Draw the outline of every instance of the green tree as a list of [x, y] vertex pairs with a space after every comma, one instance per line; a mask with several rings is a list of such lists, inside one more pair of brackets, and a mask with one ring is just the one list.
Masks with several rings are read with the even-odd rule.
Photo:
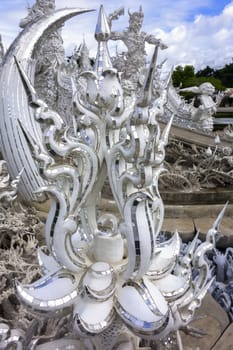
[[173, 83], [175, 87], [179, 87], [180, 86], [185, 87], [189, 86], [186, 82], [195, 77], [195, 70], [194, 66], [190, 65], [187, 65], [183, 67], [179, 65], [180, 66], [177, 66], [173, 72], [172, 79], [173, 79]]
[[[207, 66], [204, 70], [200, 71], [198, 71], [195, 75], [195, 69], [192, 65], [187, 65], [183, 67], [181, 66], [177, 66], [173, 73], [172, 77], [174, 86], [177, 87], [181, 86], [182, 88], [193, 86], [198, 86], [205, 82], [209, 82], [214, 86], [217, 91], [221, 90], [225, 90], [225, 86], [219, 78], [215, 76], [215, 70]], [[203, 73], [204, 75], [201, 74]]]
[[207, 65], [203, 70], [201, 70], [197, 71], [196, 76], [199, 77], [213, 77], [215, 73], [215, 70]]
[[233, 63], [229, 64], [227, 64], [222, 68], [215, 71], [214, 77], [215, 77], [221, 80], [222, 84], [227, 87], [233, 87]]
[[199, 70], [196, 74], [197, 77], [213, 77], [220, 80], [223, 86], [228, 87], [233, 87], [233, 63], [229, 63], [231, 64], [227, 64], [223, 67], [219, 69], [214, 69], [208, 66], [202, 70]]

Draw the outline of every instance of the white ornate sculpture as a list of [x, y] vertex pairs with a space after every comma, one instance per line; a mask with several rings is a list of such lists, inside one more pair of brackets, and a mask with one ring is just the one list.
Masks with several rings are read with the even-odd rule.
[[[98, 49], [95, 70], [81, 73], [79, 77], [86, 89], [78, 89], [72, 76], [74, 115], [76, 119], [76, 127], [67, 129], [63, 120], [58, 113], [50, 109], [46, 103], [40, 100], [28, 76], [28, 70], [20, 49], [14, 60], [9, 63], [14, 75], [10, 78], [17, 83], [27, 109], [21, 105], [21, 115], [13, 118], [15, 130], [28, 149], [32, 150], [35, 159], [33, 163], [43, 185], [38, 191], [50, 195], [52, 202], [45, 229], [46, 246], [38, 250], [38, 256], [43, 276], [28, 285], [17, 282], [16, 287], [19, 298], [34, 311], [49, 316], [61, 317], [65, 314], [70, 315], [72, 325], [69, 334], [59, 339], [39, 345], [39, 339], [33, 338], [29, 345], [30, 349], [72, 348], [81, 349], [120, 349], [124, 342], [127, 349], [136, 349], [137, 339], [142, 338], [159, 342], [170, 333], [189, 323], [212, 282], [208, 265], [204, 258], [205, 253], [214, 247], [219, 224], [224, 214], [224, 208], [208, 233], [206, 241], [197, 246], [195, 238], [183, 256], [180, 256], [181, 239], [176, 231], [169, 240], [159, 243], [159, 237], [164, 215], [164, 206], [158, 187], [159, 175], [165, 171], [163, 165], [172, 116], [162, 133], [156, 117], [163, 114], [167, 100], [168, 86], [155, 99], [152, 93], [154, 73], [160, 43], [156, 43], [154, 53], [139, 95], [135, 93], [128, 96], [122, 88], [118, 73], [112, 66], [108, 51], [107, 42], [110, 37], [110, 31], [104, 11], [101, 6], [95, 36], [98, 43]], [[97, 210], [106, 176], [109, 181], [112, 193], [119, 212]], [[5, 345], [12, 335], [6, 326], [0, 325], [0, 331]], [[66, 14], [79, 13], [80, 10], [66, 10]], [[200, 270], [193, 280], [192, 268]], [[43, 130], [38, 138], [36, 129]], [[4, 96], [6, 105], [9, 92]], [[28, 177], [31, 164], [27, 165]], [[23, 117], [25, 111], [31, 114]], [[18, 341], [24, 342], [22, 335]], [[43, 20], [39, 25], [44, 26]]]

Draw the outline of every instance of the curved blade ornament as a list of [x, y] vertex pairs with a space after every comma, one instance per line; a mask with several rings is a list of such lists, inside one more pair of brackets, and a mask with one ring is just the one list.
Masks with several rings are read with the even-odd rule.
[[181, 247], [181, 240], [178, 233], [179, 232], [175, 232], [171, 239], [162, 244], [157, 244], [155, 248], [154, 255], [150, 266], [146, 274], [150, 279], [155, 280], [160, 279], [169, 274], [174, 268], [177, 262], [177, 256], [179, 255]]
[[16, 290], [18, 295], [23, 302], [33, 309], [39, 311], [45, 311], [49, 313], [56, 313], [65, 309], [72, 306], [79, 297], [78, 284], [79, 280], [78, 275], [72, 275], [66, 271], [61, 269], [57, 271], [49, 274], [44, 277], [34, 283], [27, 285], [22, 285], [18, 282], [16, 282]]
[[51, 253], [55, 259], [60, 265], [65, 267], [71, 271], [78, 272], [80, 269], [85, 268], [90, 265], [90, 261], [87, 259], [84, 260], [79, 257], [78, 253], [75, 252], [72, 241], [72, 235], [76, 232], [78, 227], [75, 218], [70, 215], [68, 211], [66, 199], [61, 191], [55, 187], [49, 186], [43, 189], [51, 194], [53, 199], [51, 207], [46, 224], [46, 239], [47, 245]]
[[150, 210], [150, 205], [151, 199], [148, 199], [145, 194], [140, 193], [131, 196], [128, 200], [125, 205], [124, 211], [125, 223], [121, 227], [122, 233], [126, 237], [127, 241], [128, 249], [128, 264], [127, 268], [125, 272], [125, 279], [133, 278], [141, 278], [145, 274], [149, 267], [151, 263], [154, 254], [153, 249], [155, 245], [154, 240], [154, 232], [153, 227], [152, 216]]
[[[119, 315], [133, 332], [140, 337], [148, 339], [152, 338], [155, 339], [165, 333], [170, 329], [172, 322], [172, 318], [170, 314], [170, 310], [166, 301], [160, 292], [152, 283], [145, 279], [135, 282], [126, 282], [119, 291], [115, 300], [115, 306], [116, 310]], [[136, 304], [138, 308], [134, 308]]]
[[30, 148], [23, 133], [18, 127], [17, 119], [19, 119], [26, 125], [38, 144], [40, 145], [42, 141], [40, 126], [36, 123], [33, 112], [27, 103], [27, 97], [20, 77], [17, 73], [17, 67], [15, 63], [14, 56], [20, 60], [29, 78], [33, 81], [35, 63], [33, 60], [35, 47], [43, 36], [54, 27], [60, 27], [65, 21], [74, 16], [91, 11], [87, 9], [77, 9], [62, 9], [55, 12], [26, 27], [16, 39], [11, 46], [5, 56], [1, 67], [0, 78], [0, 96], [1, 100], [0, 109], [1, 116], [0, 121], [0, 147], [4, 158], [7, 162], [9, 166], [9, 172], [12, 178], [16, 177], [23, 167], [25, 169], [19, 185], [19, 191], [22, 197], [27, 201], [36, 200], [34, 192], [45, 183], [39, 174], [37, 165], [32, 157]]

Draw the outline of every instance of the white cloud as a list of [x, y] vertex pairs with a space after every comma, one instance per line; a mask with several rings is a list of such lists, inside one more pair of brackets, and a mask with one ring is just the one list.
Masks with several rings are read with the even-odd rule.
[[171, 30], [162, 33], [162, 37], [169, 47], [165, 52], [161, 53], [161, 58], [167, 56], [171, 64], [193, 64], [198, 69], [203, 68], [207, 65], [214, 67], [219, 67], [231, 62], [233, 55], [233, 43], [232, 39], [233, 35], [233, 23], [232, 19], [233, 9], [233, 1], [217, 16], [197, 15], [192, 22], [184, 22]]
[[233, 3], [231, 2], [230, 4], [226, 5], [223, 11], [223, 15], [226, 17], [229, 17], [230, 20], [232, 20], [233, 14]]

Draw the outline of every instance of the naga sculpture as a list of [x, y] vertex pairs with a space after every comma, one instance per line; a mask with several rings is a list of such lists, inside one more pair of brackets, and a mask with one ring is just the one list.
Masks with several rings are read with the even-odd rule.
[[[203, 256], [214, 247], [218, 228], [225, 211], [225, 206], [207, 234], [206, 241], [197, 245], [197, 235], [181, 257], [181, 240], [177, 231], [167, 240], [160, 244], [159, 238], [164, 216], [164, 207], [158, 186], [159, 177], [164, 171], [165, 148], [167, 143], [173, 115], [162, 132], [156, 117], [163, 115], [168, 95], [168, 86], [155, 98], [152, 93], [156, 62], [160, 44], [156, 42], [153, 56], [140, 92], [129, 95], [124, 91], [118, 72], [112, 66], [107, 44], [111, 34], [105, 13], [101, 5], [95, 33], [98, 49], [94, 70], [82, 72], [78, 78], [84, 89], [80, 89], [71, 75], [73, 94], [73, 112], [76, 123], [69, 129], [60, 115], [39, 98], [29, 76], [28, 67], [20, 50], [10, 61], [11, 67], [27, 108], [20, 107], [21, 113], [13, 118], [15, 129], [33, 154], [35, 167], [43, 185], [36, 192], [49, 194], [52, 201], [45, 228], [45, 246], [37, 250], [42, 273], [41, 277], [28, 284], [16, 282], [16, 290], [19, 297], [35, 315], [42, 314], [46, 317], [69, 317], [69, 329], [61, 336], [46, 338], [33, 336], [28, 340], [24, 333], [15, 332], [6, 325], [0, 323], [1, 345], [8, 346], [13, 341], [22, 347], [41, 350], [52, 349], [136, 349], [140, 338], [159, 343], [171, 333], [188, 324], [213, 281], [208, 264]], [[118, 212], [100, 210], [99, 204], [104, 182], [107, 176]], [[34, 119], [31, 125], [22, 114], [26, 109]], [[79, 13], [81, 10], [66, 10], [66, 14]], [[38, 138], [32, 124], [42, 132]], [[192, 273], [194, 268], [199, 271], [194, 277]], [[39, 28], [45, 24], [41, 20]]]

